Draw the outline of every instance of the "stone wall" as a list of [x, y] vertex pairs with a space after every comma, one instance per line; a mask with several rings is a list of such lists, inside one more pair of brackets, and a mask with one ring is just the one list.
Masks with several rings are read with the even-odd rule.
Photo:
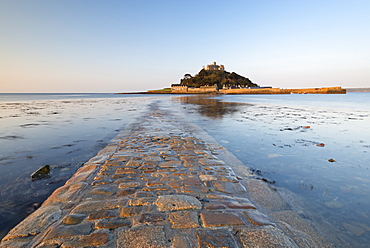
[[217, 92], [217, 86], [202, 86], [199, 88], [188, 88], [188, 92], [191, 93], [206, 93]]
[[267, 88], [245, 89], [223, 89], [219, 90], [220, 93], [227, 94], [344, 94], [346, 93], [346, 89], [342, 89], [341, 87], [326, 87], [322, 88], [317, 88], [295, 89], [289, 89], [271, 88]]

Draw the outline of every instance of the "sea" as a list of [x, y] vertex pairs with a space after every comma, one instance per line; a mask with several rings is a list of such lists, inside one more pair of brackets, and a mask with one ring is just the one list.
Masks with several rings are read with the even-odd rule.
[[[170, 103], [173, 111], [181, 111], [190, 120], [202, 128], [254, 172], [257, 178], [263, 180], [286, 200], [294, 211], [307, 220], [332, 243], [337, 247], [369, 247], [370, 240], [370, 93], [350, 93], [338, 95], [316, 95], [302, 94], [280, 95], [235, 95], [207, 96], [86, 94], [0, 94], [0, 237], [4, 236], [10, 229], [32, 212], [57, 188], [64, 184], [80, 166], [100, 150], [120, 131], [147, 109], [148, 104], [155, 101]], [[50, 178], [32, 181], [29, 175], [38, 168], [47, 164], [51, 165], [53, 173]]]

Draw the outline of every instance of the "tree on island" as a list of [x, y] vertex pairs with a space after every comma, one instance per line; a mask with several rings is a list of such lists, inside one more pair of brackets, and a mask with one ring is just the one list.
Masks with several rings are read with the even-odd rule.
[[244, 87], [260, 87], [249, 79], [242, 76], [234, 72], [231, 73], [226, 71], [220, 70], [207, 70], [203, 69], [193, 77], [189, 73], [185, 74], [183, 80], [182, 78], [180, 84], [185, 86], [198, 88], [202, 86], [212, 86], [216, 84], [218, 88], [223, 88], [223, 86], [235, 88]]

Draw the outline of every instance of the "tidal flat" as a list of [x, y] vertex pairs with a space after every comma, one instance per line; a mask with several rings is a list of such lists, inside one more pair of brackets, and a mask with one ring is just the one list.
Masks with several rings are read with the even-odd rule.
[[[0, 143], [2, 148], [0, 156], [1, 180], [1, 208], [0, 219], [2, 236], [13, 226], [33, 211], [57, 188], [64, 184], [84, 162], [95, 155], [111, 139], [134, 119], [153, 102], [164, 103], [171, 111], [180, 112], [203, 129], [231, 152], [255, 173], [257, 179], [263, 181], [282, 196], [294, 212], [309, 221], [337, 247], [366, 247], [370, 241], [370, 185], [370, 154], [370, 93], [352, 93], [341, 95], [229, 96], [149, 96], [91, 99], [44, 100], [1, 102], [0, 128]], [[50, 164], [52, 171], [51, 177], [31, 182], [30, 174], [45, 164]], [[283, 215], [275, 216], [272, 212], [268, 214], [278, 220], [287, 221]]]
[[291, 206], [293, 210], [311, 221], [336, 247], [367, 247], [370, 241], [370, 140], [370, 111], [369, 107], [370, 95], [366, 93], [358, 94], [353, 93], [345, 95], [307, 95], [265, 96], [223, 96], [207, 98], [201, 97], [183, 97], [176, 100], [183, 104], [183, 109], [191, 120], [203, 128], [223, 146], [229, 150], [256, 174], [259, 179], [267, 183], [278, 192]]
[[[107, 98], [65, 99], [37, 100], [37, 96], [30, 95], [36, 99], [28, 100], [23, 99], [31, 97], [27, 94], [26, 97], [20, 96], [18, 102], [14, 97], [9, 101], [0, 101], [0, 210], [0, 237], [4, 236], [9, 230], [40, 206], [45, 199], [56, 189], [64, 184], [76, 171], [85, 162], [98, 153], [133, 118], [146, 107], [145, 101], [150, 101], [151, 97], [139, 98], [141, 97]], [[43, 165], [50, 165], [51, 175], [40, 180], [31, 180], [31, 174]], [[43, 99], [47, 95], [42, 95]]]

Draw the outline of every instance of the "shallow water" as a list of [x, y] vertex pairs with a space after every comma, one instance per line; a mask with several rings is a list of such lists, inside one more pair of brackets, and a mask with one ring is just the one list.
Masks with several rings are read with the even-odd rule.
[[[152, 96], [113, 95], [108, 98], [97, 98], [98, 94], [93, 94], [90, 98], [80, 99], [81, 95], [71, 94], [64, 95], [60, 94], [27, 94], [23, 95], [17, 94], [4, 94], [0, 100], [0, 232], [0, 238], [4, 236], [10, 229], [36, 209], [55, 189], [63, 185], [75, 172], [85, 162], [95, 155], [122, 129], [146, 107], [148, 103], [154, 99]], [[52, 167], [52, 177], [31, 181], [30, 175], [40, 167], [48, 164]], [[34, 100], [38, 97], [45, 100]], [[92, 94], [83, 94], [87, 97]]]
[[[27, 96], [28, 100], [20, 101], [13, 94], [12, 99], [0, 100], [0, 237], [4, 236], [8, 230], [32, 212], [57, 188], [64, 184], [82, 164], [95, 155], [101, 148], [133, 119], [138, 117], [151, 101], [172, 101], [171, 108], [178, 108], [254, 171], [258, 177], [277, 189], [281, 194], [301, 216], [312, 221], [325, 236], [338, 247], [367, 247], [370, 242], [370, 106], [370, 93], [353, 93], [345, 95], [261, 95], [225, 96], [209, 98], [202, 96], [195, 97], [126, 95], [102, 98], [93, 95], [89, 98], [81, 99], [82, 95], [58, 95]], [[44, 164], [50, 164], [53, 172], [51, 177], [32, 182], [30, 178], [31, 173]], [[82, 94], [85, 98], [90, 94]], [[336, 162], [328, 162], [330, 158]]]
[[[197, 97], [193, 98], [186, 97], [179, 100], [192, 120], [198, 124], [249, 167], [262, 179], [277, 189], [292, 205], [297, 212], [314, 223], [325, 236], [338, 247], [367, 247], [370, 242], [370, 110], [370, 94], [353, 94], [344, 95], [295, 95], [275, 96], [271, 95], [257, 96], [228, 96], [216, 97], [209, 100]], [[329, 162], [330, 158], [336, 162]]]

